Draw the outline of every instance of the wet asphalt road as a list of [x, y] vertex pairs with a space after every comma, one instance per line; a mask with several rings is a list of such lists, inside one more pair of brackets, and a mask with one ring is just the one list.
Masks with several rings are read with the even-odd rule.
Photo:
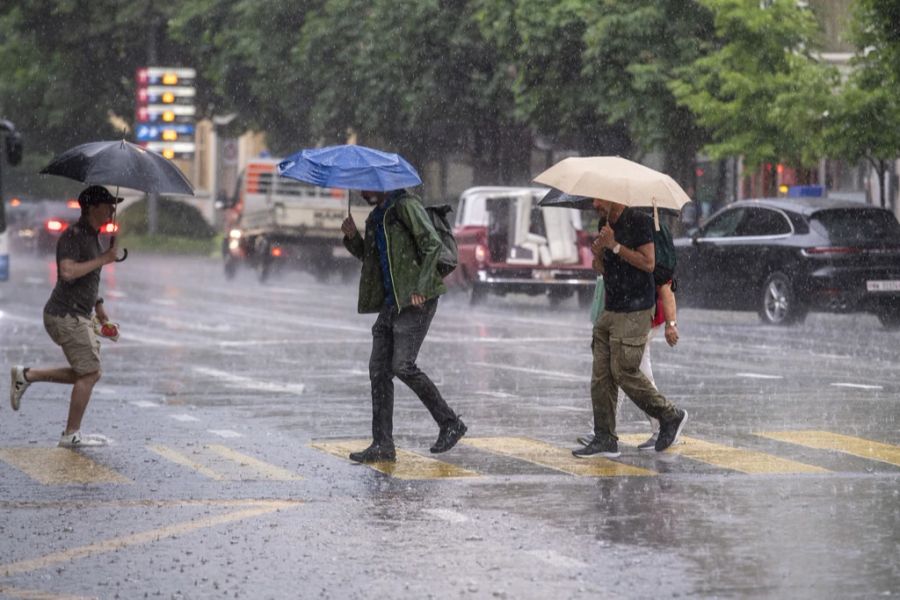
[[[4, 393], [0, 413], [0, 598], [621, 598], [678, 597], [765, 598], [880, 597], [900, 594], [900, 334], [884, 332], [874, 316], [811, 315], [805, 324], [791, 328], [762, 327], [754, 314], [682, 310], [679, 317], [682, 340], [676, 349], [652, 341], [653, 369], [661, 391], [691, 414], [686, 443], [660, 456], [623, 445], [620, 459], [571, 465], [566, 453], [589, 427], [590, 326], [573, 299], [553, 312], [542, 299], [510, 295], [471, 309], [463, 296], [444, 297], [419, 361], [470, 427], [466, 443], [437, 458], [427, 452], [438, 430], [414, 396], [398, 381], [394, 435], [403, 453], [393, 474], [353, 464], [338, 456], [370, 432], [367, 364], [373, 315], [357, 315], [355, 283], [321, 283], [295, 272], [261, 287], [249, 272], [228, 283], [215, 259], [136, 256], [104, 270], [104, 297], [123, 339], [103, 345], [104, 374], [85, 417], [84, 431], [108, 436], [111, 445], [74, 452], [53, 448], [66, 419], [67, 389], [42, 383], [29, 388], [19, 413], [12, 413]], [[55, 276], [52, 260], [13, 256], [12, 280], [0, 285], [0, 353], [4, 364], [61, 365], [62, 355], [42, 330], [41, 311]], [[643, 439], [647, 426], [631, 404], [620, 415], [620, 433]]]

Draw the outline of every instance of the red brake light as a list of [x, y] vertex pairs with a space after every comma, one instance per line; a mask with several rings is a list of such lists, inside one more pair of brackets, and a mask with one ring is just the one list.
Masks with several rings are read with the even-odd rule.
[[817, 247], [807, 248], [802, 251], [807, 255], [840, 255], [853, 254], [861, 252], [861, 249], [852, 247], [843, 247], [835, 246], [833, 247]]
[[111, 234], [117, 233], [119, 228], [117, 224], [112, 223], [108, 223], [101, 227], [102, 233]]
[[274, 257], [278, 257], [282, 256], [282, 250], [281, 248], [276, 246], [271, 249], [271, 255]]
[[486, 262], [487, 256], [487, 250], [484, 245], [478, 244], [475, 248], [475, 258], [477, 263], [482, 263]]
[[47, 221], [45, 225], [48, 230], [54, 232], [59, 232], [63, 231], [67, 228], [68, 224], [58, 220], [52, 219]]
[[10, 201], [10, 206], [15, 207], [16, 207], [21, 205], [21, 200], [18, 198], [12, 198]]
[[68, 208], [76, 209], [80, 208], [80, 204], [79, 204], [78, 200], [70, 198], [71, 199], [68, 199], [66, 204]]

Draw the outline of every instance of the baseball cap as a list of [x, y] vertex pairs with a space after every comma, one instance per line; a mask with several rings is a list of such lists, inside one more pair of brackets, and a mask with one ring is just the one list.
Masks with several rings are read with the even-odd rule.
[[83, 207], [104, 204], [117, 204], [122, 202], [123, 198], [113, 196], [104, 186], [94, 185], [88, 187], [81, 192], [78, 199], [79, 204]]

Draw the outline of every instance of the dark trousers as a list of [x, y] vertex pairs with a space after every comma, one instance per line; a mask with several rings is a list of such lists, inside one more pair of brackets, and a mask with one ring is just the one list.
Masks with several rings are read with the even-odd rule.
[[373, 344], [369, 367], [372, 394], [373, 416], [372, 430], [374, 442], [378, 444], [393, 444], [392, 434], [394, 394], [393, 379], [395, 375], [415, 393], [440, 427], [453, 422], [458, 418], [447, 404], [430, 378], [417, 367], [416, 359], [436, 311], [438, 298], [427, 301], [421, 308], [409, 307], [398, 313], [395, 306], [386, 306], [382, 308], [372, 328]]

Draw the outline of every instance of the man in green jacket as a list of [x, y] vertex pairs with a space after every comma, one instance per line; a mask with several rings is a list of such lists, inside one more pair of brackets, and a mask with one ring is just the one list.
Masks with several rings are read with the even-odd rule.
[[441, 242], [419, 198], [404, 189], [385, 192], [362, 191], [361, 196], [374, 208], [367, 219], [364, 239], [360, 234], [352, 218], [348, 217], [342, 225], [345, 247], [362, 262], [358, 304], [359, 313], [378, 313], [373, 331], [373, 346], [369, 364], [373, 411], [373, 443], [363, 451], [350, 453], [350, 459], [362, 463], [394, 461], [396, 456], [392, 433], [393, 409], [393, 379], [395, 375], [415, 392], [440, 427], [438, 438], [430, 449], [433, 454], [449, 451], [465, 434], [468, 429], [445, 401], [431, 379], [416, 366], [416, 358], [436, 311], [439, 295], [447, 291], [437, 271]]

